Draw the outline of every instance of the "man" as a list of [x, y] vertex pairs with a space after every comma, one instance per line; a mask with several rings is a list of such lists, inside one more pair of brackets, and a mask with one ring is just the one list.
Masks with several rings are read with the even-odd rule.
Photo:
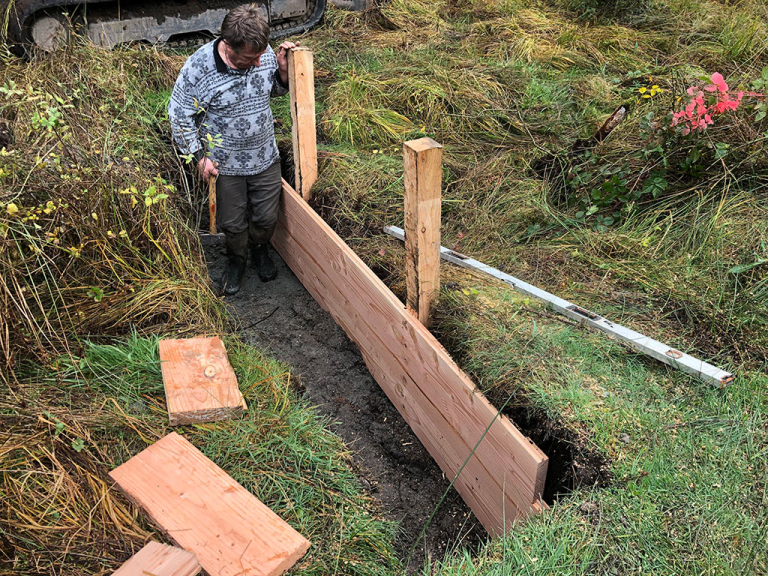
[[206, 182], [211, 177], [217, 177], [217, 225], [225, 233], [228, 264], [223, 281], [225, 295], [238, 293], [247, 262], [249, 237], [252, 251], [252, 259], [260, 279], [265, 282], [276, 278], [277, 270], [268, 253], [268, 245], [277, 221], [279, 197], [282, 189], [279, 156], [274, 136], [273, 119], [268, 99], [288, 93], [287, 53], [296, 44], [283, 42], [276, 55], [269, 45], [269, 27], [258, 6], [252, 4], [235, 7], [224, 19], [220, 37], [197, 50], [185, 63], [173, 89], [168, 111], [176, 143], [183, 155], [193, 155], [199, 173]]

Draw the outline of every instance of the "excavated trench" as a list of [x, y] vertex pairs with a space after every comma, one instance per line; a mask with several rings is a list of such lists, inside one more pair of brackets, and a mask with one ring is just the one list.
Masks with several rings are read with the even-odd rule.
[[[274, 282], [261, 283], [250, 264], [241, 291], [235, 296], [226, 298], [226, 303], [239, 321], [244, 340], [291, 366], [299, 378], [299, 385], [318, 412], [333, 419], [332, 429], [352, 449], [355, 472], [367, 490], [379, 503], [383, 517], [400, 522], [401, 531], [396, 544], [399, 555], [405, 559], [450, 483], [368, 371], [356, 346], [312, 297], [277, 254], [272, 252], [280, 273]], [[452, 490], [440, 507], [413, 556], [409, 572], [417, 572], [427, 556], [439, 560], [453, 546], [475, 547], [486, 538], [486, 533], [456, 492]], [[227, 264], [223, 243], [204, 247], [211, 278], [217, 283]]]
[[[224, 300], [239, 322], [244, 340], [291, 366], [298, 377], [298, 385], [318, 411], [333, 421], [332, 429], [352, 449], [355, 472], [367, 491], [379, 504], [382, 517], [399, 522], [400, 530], [396, 543], [397, 553], [405, 560], [450, 483], [370, 374], [355, 344], [313, 298], [279, 256], [272, 250], [280, 274], [274, 282], [262, 283], [249, 263], [241, 292]], [[584, 441], [534, 407], [518, 406], [504, 411], [526, 435], [531, 438], [550, 458], [544, 498], [549, 504], [581, 485], [605, 485], [611, 481], [606, 460], [586, 447]], [[449, 549], [461, 547], [473, 550], [487, 538], [487, 533], [455, 490], [451, 489], [419, 541], [408, 568], [409, 573], [418, 573], [426, 558], [441, 559]], [[203, 243], [211, 279], [218, 284], [226, 266], [226, 256], [223, 241]]]

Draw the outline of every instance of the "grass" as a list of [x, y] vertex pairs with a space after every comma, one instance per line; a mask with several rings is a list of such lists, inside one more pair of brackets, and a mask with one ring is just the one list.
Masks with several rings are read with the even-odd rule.
[[[382, 226], [402, 222], [400, 140], [427, 135], [444, 144], [444, 239], [456, 247], [496, 266], [513, 266], [531, 281], [607, 313], [622, 305], [611, 294], [632, 292], [651, 309], [661, 309], [662, 317], [634, 316], [627, 320], [640, 330], [659, 323], [667, 339], [693, 343], [713, 356], [722, 353], [758, 363], [765, 345], [764, 267], [753, 267], [749, 276], [728, 272], [736, 266], [760, 261], [766, 245], [762, 198], [768, 173], [765, 157], [765, 122], [755, 124], [747, 110], [712, 127], [700, 145], [704, 149], [726, 143], [733, 152], [724, 162], [710, 160], [698, 177], [670, 169], [669, 186], [661, 199], [627, 204], [606, 232], [573, 218], [578, 209], [561, 203], [557, 184], [531, 177], [530, 163], [548, 152], [566, 151], [576, 138], [588, 137], [619, 104], [629, 101], [636, 110], [582, 168], [612, 170], [627, 165], [630, 186], [642, 186], [651, 169], [636, 157], [643, 144], [641, 122], [646, 113], [662, 114], [676, 106], [675, 99], [701, 74], [721, 70], [733, 85], [748, 84], [767, 63], [764, 12], [751, 4], [732, 8], [709, 2], [656, 2], [654, 10], [675, 15], [675, 25], [645, 27], [581, 20], [554, 3], [524, 2], [461, 3], [453, 7], [438, 3], [392, 1], [373, 13], [363, 16], [331, 11], [329, 31], [317, 30], [307, 40], [315, 50], [322, 75], [318, 83], [325, 146], [317, 206], [372, 265], [395, 271], [395, 260], [380, 257]], [[666, 159], [674, 168], [691, 153], [691, 142], [684, 142]], [[638, 89], [654, 83], [666, 90], [651, 101], [640, 99]], [[383, 113], [398, 120], [384, 125], [370, 118]], [[749, 36], [733, 23], [751, 17]], [[528, 36], [527, 50], [518, 49]], [[690, 27], [678, 23], [691, 17]]]
[[[550, 516], [521, 526], [499, 546], [492, 546], [478, 559], [454, 558], [439, 567], [438, 574], [494, 574], [484, 568], [501, 553], [525, 567], [518, 573], [650, 573], [743, 574], [765, 572], [765, 475], [768, 463], [768, 438], [763, 424], [768, 406], [765, 392], [768, 382], [765, 372], [739, 371], [735, 386], [720, 391], [636, 354], [594, 332], [584, 331], [571, 323], [554, 320], [539, 305], [505, 289], [463, 274], [454, 276], [455, 289], [443, 294], [444, 338], [461, 362], [497, 402], [511, 387], [520, 385], [515, 376], [530, 371], [532, 358], [540, 359], [525, 383], [526, 394], [517, 402], [544, 408], [549, 415], [589, 439], [591, 446], [609, 458], [615, 481], [600, 491], [584, 486], [555, 503]], [[550, 540], [552, 528], [564, 530], [558, 540]]]
[[[169, 432], [157, 348], [159, 335], [226, 334], [230, 325], [222, 305], [212, 291], [194, 229], [199, 187], [187, 178], [166, 137], [165, 110], [171, 86], [183, 60], [149, 49], [103, 50], [75, 47], [50, 57], [23, 63], [6, 53], [0, 63], [0, 181], [0, 345], [3, 355], [0, 401], [0, 493], [5, 501], [0, 514], [0, 574], [110, 574], [150, 538], [165, 540], [113, 487], [106, 473]], [[301, 573], [383, 575], [400, 571], [392, 548], [396, 526], [380, 520], [377, 507], [362, 491], [353, 471], [348, 451], [331, 430], [333, 424], [316, 413], [294, 388], [289, 370], [229, 336], [226, 347], [251, 410], [237, 421], [185, 427], [179, 430], [228, 473], [316, 544], [295, 569]]]
[[194, 192], [187, 187], [176, 188], [171, 182], [184, 183], [182, 164], [173, 156], [154, 123], [165, 102], [155, 94], [173, 82], [177, 65], [175, 60], [153, 51], [120, 51], [112, 53], [82, 47], [27, 64], [6, 53], [0, 60], [0, 122], [4, 135], [0, 147], [0, 285], [3, 296], [0, 305], [0, 346], [4, 368], [12, 369], [21, 357], [45, 362], [60, 353], [77, 348], [78, 336], [86, 334], [116, 335], [135, 329], [149, 332], [162, 326], [187, 332], [222, 328], [225, 322], [222, 310], [209, 287], [196, 237], [186, 223]]
[[[435, 331], [497, 405], [516, 389], [510, 414], [540, 414], [560, 440], [608, 462], [610, 479], [598, 487], [578, 486], [544, 513], [473, 553], [462, 551], [425, 565], [424, 574], [735, 574], [766, 573], [766, 439], [767, 260], [765, 121], [756, 123], [750, 110], [719, 118], [697, 145], [685, 140], [669, 152], [670, 184], [660, 197], [629, 204], [605, 230], [575, 217], [578, 207], [564, 202], [561, 186], [531, 174], [531, 163], [550, 152], [562, 158], [576, 139], [588, 137], [623, 102], [634, 111], [596, 151], [596, 169], [626, 167], [630, 182], [642, 185], [652, 164], [640, 160], [642, 119], [679, 107], [677, 97], [701, 75], [721, 71], [731, 86], [748, 86], [768, 63], [765, 4], [757, 1], [663, 0], [635, 3], [616, 17], [602, 3], [570, 0], [392, 0], [362, 15], [329, 9], [325, 24], [301, 39], [315, 51], [321, 164], [314, 206], [399, 296], [404, 294], [402, 246], [381, 234], [382, 225], [402, 223], [402, 140], [429, 135], [444, 144], [443, 243], [736, 373], [736, 384], [721, 392], [548, 315], [536, 304], [446, 266]], [[3, 494], [6, 498], [0, 561], [11, 540], [27, 572], [49, 573], [61, 565], [89, 574], [109, 572], [152, 533], [135, 511], [103, 488], [103, 471], [131, 456], [166, 430], [153, 338], [135, 336], [119, 345], [107, 340], [85, 344], [88, 335], [107, 334], [220, 331], [225, 322], [201, 271], [198, 246], [181, 221], [197, 200], [163, 138], [165, 103], [180, 60], [148, 50], [73, 51], [25, 66], [7, 56], [0, 83], [17, 94], [0, 93], [0, 120], [10, 127], [14, 140], [0, 159], [3, 183], [0, 259], [4, 279], [0, 339], [6, 364], [20, 381], [4, 395]], [[343, 446], [292, 390], [286, 370], [229, 340], [236, 370], [252, 409], [243, 421], [185, 428], [188, 438], [318, 544], [298, 568], [320, 574], [398, 574], [402, 569], [391, 553], [392, 526], [380, 523], [352, 478]], [[278, 139], [290, 141], [287, 103], [277, 104]], [[704, 160], [694, 172], [678, 167], [700, 145]], [[638, 89], [656, 84], [665, 91], [651, 100], [640, 99]], [[43, 367], [37, 379], [26, 378], [30, 358]], [[724, 158], [714, 157], [717, 144], [728, 145]], [[48, 235], [64, 227], [59, 244]], [[83, 532], [85, 517], [99, 519]]]
[[[598, 489], [586, 485], [559, 499], [548, 514], [528, 522], [474, 556], [463, 552], [425, 567], [424, 574], [625, 574], [629, 573], [742, 574], [765, 572], [766, 384], [765, 250], [766, 123], [755, 123], [751, 109], [719, 120], [698, 145], [685, 140], [669, 152], [669, 186], [659, 198], [628, 204], [606, 229], [575, 218], [577, 208], [564, 202], [557, 182], [542, 181], [529, 170], [536, 158], [568, 150], [576, 139], [589, 137], [618, 105], [629, 102], [634, 112], [595, 153], [595, 168], [626, 167], [630, 181], [642, 186], [651, 165], [640, 158], [642, 119], [651, 112], [658, 118], [678, 105], [677, 98], [702, 75], [720, 71], [732, 86], [748, 86], [768, 63], [765, 8], [762, 4], [674, 0], [633, 4], [618, 20], [597, 2], [430, 2], [393, 0], [362, 16], [330, 10], [327, 26], [304, 39], [316, 54], [321, 122], [321, 168], [314, 206], [400, 297], [404, 295], [402, 246], [381, 233], [383, 225], [402, 223], [402, 140], [427, 135], [444, 144], [442, 243], [736, 373], [736, 386], [718, 391], [595, 335], [550, 318], [543, 310], [487, 283], [443, 267], [444, 285], [434, 331], [498, 406], [519, 386], [510, 415], [532, 411], [559, 425], [563, 440], [578, 439], [577, 451], [593, 452], [608, 462], [613, 480]], [[695, 175], [679, 168], [695, 145], [711, 155]], [[665, 92], [649, 100], [640, 99], [640, 88], [660, 85]], [[731, 153], [716, 163], [711, 149], [726, 143]], [[370, 118], [383, 110], [394, 119], [386, 126]]]
[[[0, 418], [9, 424], [3, 432], [2, 491], [8, 501], [0, 525], [0, 540], [15, 550], [14, 571], [52, 573], [61, 565], [70, 573], [108, 574], [152, 536], [162, 539], [114, 489], [104, 473], [171, 431], [167, 423], [156, 337], [134, 336], [109, 344], [86, 343], [82, 357], [61, 357], [54, 368], [44, 369], [13, 391], [13, 397], [24, 400], [22, 410], [17, 402], [3, 402]], [[318, 415], [295, 391], [289, 369], [231, 338], [225, 344], [250, 410], [242, 419], [175, 428], [193, 444], [314, 544], [293, 571], [304, 574], [386, 575], [397, 571], [398, 561], [393, 552], [394, 526], [378, 519], [372, 500], [364, 494], [351, 469], [349, 453], [338, 437], [329, 431], [331, 423]]]

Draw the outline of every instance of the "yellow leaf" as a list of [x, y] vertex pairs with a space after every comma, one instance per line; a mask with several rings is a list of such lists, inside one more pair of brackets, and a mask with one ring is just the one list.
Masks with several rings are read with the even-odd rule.
[[98, 221], [98, 216], [94, 211], [91, 215], [91, 216], [94, 221]]
[[14, 203], [9, 203], [6, 207], [7, 212], [11, 215], [18, 213], [19, 209], [17, 205]]

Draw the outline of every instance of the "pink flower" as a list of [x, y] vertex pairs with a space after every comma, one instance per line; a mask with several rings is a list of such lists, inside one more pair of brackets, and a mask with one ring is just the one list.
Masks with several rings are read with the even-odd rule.
[[[682, 134], [686, 135], [695, 130], [703, 130], [714, 123], [713, 116], [737, 110], [745, 94], [745, 91], [739, 91], [734, 99], [731, 95], [728, 85], [721, 74], [716, 72], [711, 75], [710, 79], [712, 84], [705, 86], [703, 90], [696, 86], [689, 87], [686, 92], [691, 97], [683, 109], [673, 114], [671, 126], [683, 125]], [[717, 101], [709, 106], [704, 99], [704, 92], [716, 92]], [[747, 96], [762, 96], [761, 94], [751, 93], [746, 93]]]
[[729, 88], [722, 75], [716, 72], [717, 73], [712, 74], [711, 79], [712, 85], [708, 86], [704, 88], [706, 91], [713, 92], [717, 90], [722, 93], [728, 93]]

